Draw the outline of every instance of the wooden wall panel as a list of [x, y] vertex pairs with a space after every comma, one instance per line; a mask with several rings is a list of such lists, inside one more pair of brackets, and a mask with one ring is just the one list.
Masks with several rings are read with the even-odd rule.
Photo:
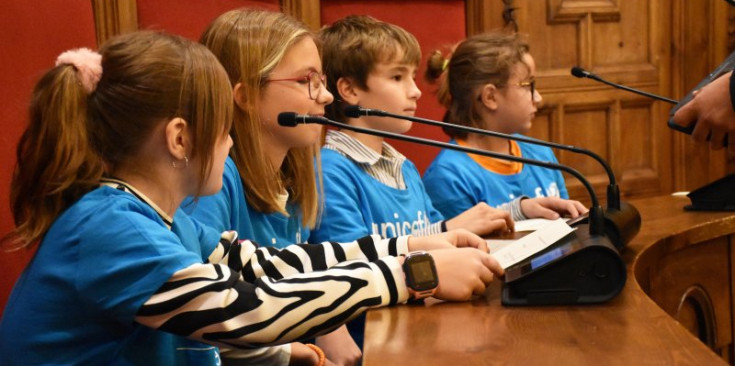
[[95, 20], [98, 47], [111, 37], [138, 29], [137, 4], [136, 0], [92, 0], [92, 4]]
[[[609, 140], [606, 131], [611, 127], [612, 105], [606, 104], [590, 104], [569, 105], [562, 108], [562, 118], [554, 125], [558, 132], [554, 133], [556, 141], [562, 141], [566, 144], [578, 146], [583, 146], [599, 155], [604, 159], [609, 160]], [[593, 180], [597, 178], [602, 181], [606, 181], [603, 168], [596, 162], [586, 156], [565, 151], [558, 151], [557, 156], [560, 161], [571, 166], [585, 174], [586, 178]], [[566, 186], [577, 184], [570, 181]]]

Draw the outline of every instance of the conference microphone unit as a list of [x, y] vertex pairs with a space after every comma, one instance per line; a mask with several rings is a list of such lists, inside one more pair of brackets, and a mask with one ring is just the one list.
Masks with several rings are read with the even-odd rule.
[[318, 116], [302, 115], [291, 112], [283, 112], [278, 115], [278, 125], [292, 127], [301, 124], [316, 123], [355, 132], [430, 146], [449, 149], [552, 169], [566, 172], [578, 179], [586, 189], [592, 202], [587, 223], [578, 225], [576, 230], [539, 252], [506, 269], [501, 297], [501, 302], [505, 305], [549, 305], [601, 303], [611, 300], [622, 290], [627, 277], [625, 265], [618, 250], [606, 235], [603, 211], [591, 185], [580, 172], [566, 165], [514, 156], [461, 146], [433, 140], [355, 126]]
[[[700, 89], [735, 68], [735, 51], [704, 79], [679, 102], [674, 100], [607, 81], [596, 75], [577, 66], [571, 68], [571, 74], [576, 77], [587, 78], [624, 90], [677, 105], [670, 112], [670, 118], [668, 122], [669, 128], [688, 134], [693, 132], [695, 124], [686, 127], [675, 123], [673, 117], [676, 111], [694, 98], [694, 92]], [[691, 199], [691, 204], [686, 206], [685, 210], [700, 211], [735, 211], [735, 174], [730, 174], [715, 181], [692, 191], [687, 195]], [[724, 138], [724, 145], [728, 146], [728, 137], [727, 134]], [[708, 135], [707, 140], [711, 139]]]
[[[349, 117], [356, 118], [363, 116], [370, 116], [389, 117], [412, 121], [418, 123], [454, 129], [458, 131], [496, 137], [559, 149], [589, 156], [598, 162], [606, 172], [609, 183], [607, 189], [607, 207], [604, 213], [604, 217], [606, 234], [617, 248], [621, 250], [631, 241], [640, 230], [641, 220], [638, 210], [632, 205], [621, 201], [619, 189], [612, 169], [602, 157], [592, 151], [574, 146], [539, 140], [523, 136], [506, 134], [488, 130], [452, 124], [418, 117], [399, 115], [376, 109], [363, 108], [357, 105], [349, 105], [344, 108], [344, 114]], [[577, 222], [585, 224], [587, 215], [583, 215], [571, 223], [573, 227]]]

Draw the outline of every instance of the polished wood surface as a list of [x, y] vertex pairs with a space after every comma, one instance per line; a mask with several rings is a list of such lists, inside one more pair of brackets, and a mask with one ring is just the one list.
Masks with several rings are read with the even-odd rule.
[[[660, 196], [631, 202], [640, 210], [643, 220], [641, 231], [625, 250], [623, 256], [628, 266], [628, 280], [622, 293], [611, 301], [602, 305], [534, 307], [503, 307], [500, 303], [500, 285], [497, 281], [483, 297], [466, 303], [428, 302], [424, 305], [391, 307], [368, 312], [367, 318], [363, 364], [367, 366], [416, 364], [423, 365], [483, 365], [487, 364], [542, 365], [718, 365], [730, 358], [732, 347], [731, 303], [732, 285], [730, 267], [699, 260], [698, 249], [704, 248], [705, 257], [718, 258], [722, 252], [722, 246], [729, 248], [729, 236], [735, 232], [735, 217], [734, 213], [690, 212], [682, 210], [689, 200], [685, 197]], [[702, 318], [697, 306], [679, 306], [679, 313], [664, 310], [668, 302], [680, 303], [681, 297], [669, 302], [666, 294], [655, 302], [648, 293], [658, 294], [661, 286], [671, 286], [670, 273], [679, 271], [695, 273], [704, 271], [709, 282], [699, 286], [695, 277], [680, 279], [680, 287], [696, 287], [714, 303], [727, 304], [728, 308], [714, 310], [710, 318], [716, 325], [710, 324], [719, 335], [712, 350], [673, 317], [698, 325]], [[729, 260], [731, 251], [726, 248], [724, 260]], [[709, 253], [714, 244], [715, 256]]]

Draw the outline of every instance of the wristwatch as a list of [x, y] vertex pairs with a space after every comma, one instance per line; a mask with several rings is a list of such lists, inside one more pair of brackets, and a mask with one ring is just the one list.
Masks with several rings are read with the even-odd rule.
[[411, 252], [405, 256], [405, 260], [402, 267], [405, 275], [406, 283], [409, 293], [412, 299], [420, 299], [431, 296], [435, 293], [439, 283], [435, 264], [433, 258], [429, 253], [423, 251]]

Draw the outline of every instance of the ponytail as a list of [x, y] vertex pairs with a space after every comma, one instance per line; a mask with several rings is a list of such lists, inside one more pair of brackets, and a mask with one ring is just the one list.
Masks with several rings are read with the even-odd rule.
[[452, 101], [452, 97], [449, 88], [447, 75], [451, 60], [451, 53], [448, 59], [444, 57], [441, 51], [435, 50], [429, 57], [427, 60], [427, 69], [425, 73], [425, 80], [431, 83], [439, 82], [439, 87], [437, 93], [437, 97], [440, 104], [446, 108], [450, 108]]
[[78, 75], [77, 68], [70, 64], [61, 64], [47, 72], [35, 87], [30, 107], [30, 123], [20, 139], [17, 149], [17, 163], [12, 180], [10, 201], [16, 228], [0, 240], [2, 247], [7, 250], [15, 250], [32, 246], [40, 240], [60, 213], [97, 185], [103, 171], [103, 163], [90, 147], [87, 130], [87, 101], [88, 93]]
[[56, 218], [85, 194], [98, 186], [104, 170], [111, 171], [136, 159], [142, 146], [163, 122], [177, 116], [184, 119], [193, 133], [191, 158], [202, 162], [198, 168], [197, 185], [200, 192], [210, 174], [213, 146], [228, 133], [231, 125], [233, 102], [231, 87], [225, 71], [210, 52], [203, 46], [180, 37], [157, 32], [144, 31], [124, 34], [108, 40], [101, 49], [103, 56], [88, 50], [75, 50], [60, 55], [56, 66], [45, 74], [34, 89], [30, 110], [30, 123], [20, 140], [17, 150], [17, 164], [11, 186], [11, 204], [16, 228], [0, 240], [0, 245], [9, 250], [31, 246], [43, 238]]
[[[435, 51], [429, 59], [427, 65], [426, 79], [431, 82], [440, 80], [437, 97], [439, 101], [447, 110], [444, 121], [466, 127], [485, 128], [479, 111], [481, 108], [478, 96], [483, 86], [487, 84], [493, 84], [497, 87], [502, 87], [507, 84], [513, 66], [522, 61], [524, 55], [529, 49], [527, 42], [520, 35], [497, 32], [491, 32], [472, 36], [461, 42], [454, 48], [449, 59], [445, 60], [440, 51]], [[467, 137], [467, 133], [453, 128], [444, 127], [443, 131], [453, 138], [463, 139]]]

